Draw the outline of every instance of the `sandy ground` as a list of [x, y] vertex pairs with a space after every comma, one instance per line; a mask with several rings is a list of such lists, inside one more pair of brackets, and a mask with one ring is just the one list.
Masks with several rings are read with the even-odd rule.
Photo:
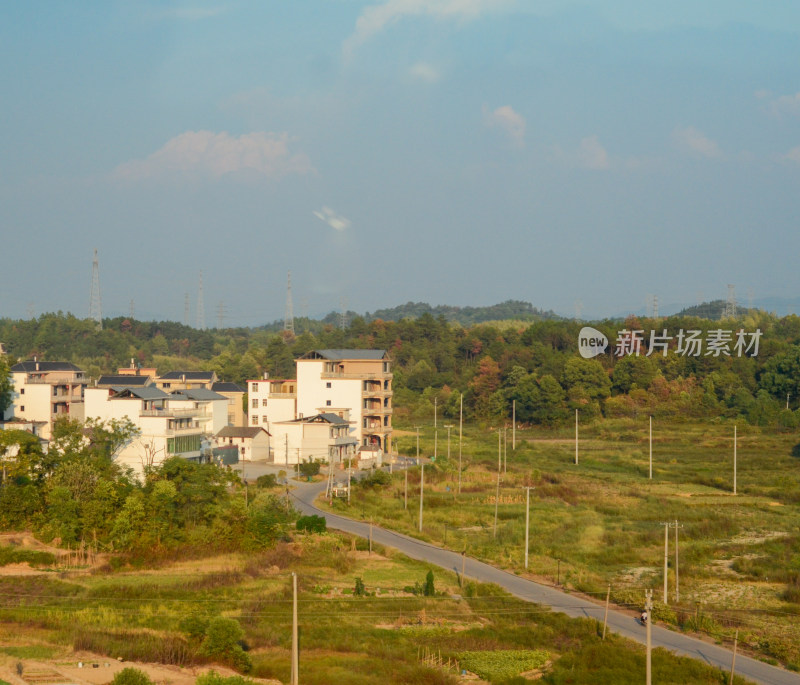
[[[17, 676], [15, 668], [16, 660], [6, 659], [6, 663], [0, 665], [0, 677], [13, 685], [53, 685], [57, 684], [88, 685], [105, 685], [110, 682], [118, 672], [127, 667], [133, 667], [143, 671], [158, 685], [194, 685], [197, 676], [212, 670], [226, 677], [239, 674], [223, 666], [182, 667], [138, 662], [122, 662], [84, 652], [78, 652], [71, 657], [49, 660], [22, 660], [23, 668], [22, 678]], [[249, 679], [262, 685], [280, 685], [280, 681], [254, 678]], [[84, 664], [82, 668], [78, 666], [79, 661]]]

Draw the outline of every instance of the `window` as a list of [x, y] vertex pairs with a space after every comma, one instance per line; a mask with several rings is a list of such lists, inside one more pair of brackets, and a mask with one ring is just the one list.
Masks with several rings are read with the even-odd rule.
[[23, 412], [25, 411], [25, 406], [23, 405], [21, 406], [20, 407], [20, 411]]
[[254, 408], [258, 408], [258, 399], [253, 399], [251, 403], [253, 409]]
[[164, 383], [163, 384], [163, 388], [170, 388], [172, 383], [166, 382]]
[[251, 418], [251, 424], [253, 425], [257, 425], [258, 423], [258, 417], [257, 415], [253, 415]]
[[326, 406], [331, 406], [331, 400], [327, 400], [326, 402]]
[[25, 394], [25, 388], [21, 388], [20, 390], [20, 394], [23, 395]]
[[330, 389], [332, 386], [331, 382], [327, 382], [326, 384], [326, 388]]
[[258, 384], [256, 383], [252, 383], [252, 392], [258, 392]]
[[262, 406], [267, 406], [267, 399], [265, 398], [263, 399], [262, 400]]

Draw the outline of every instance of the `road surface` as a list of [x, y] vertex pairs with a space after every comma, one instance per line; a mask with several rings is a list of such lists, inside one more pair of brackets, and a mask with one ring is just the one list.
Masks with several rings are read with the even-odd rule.
[[[465, 562], [465, 577], [481, 582], [497, 584], [518, 598], [550, 607], [571, 617], [582, 617], [602, 621], [605, 607], [507, 572], [466, 556]], [[653, 647], [663, 647], [679, 655], [691, 657], [729, 672], [733, 651], [653, 624], [651, 631]], [[373, 525], [372, 538], [374, 542], [396, 549], [413, 559], [427, 562], [460, 574], [462, 566], [462, 555]], [[292, 493], [295, 507], [304, 514], [315, 514], [324, 516], [329, 527], [365, 538], [369, 537], [370, 524], [327, 512], [314, 506], [314, 500], [325, 489], [325, 483], [300, 484]], [[737, 653], [735, 671], [737, 675], [764, 685], [800, 685], [800, 675], [770, 665]], [[608, 629], [632, 640], [645, 644], [645, 630], [631, 615], [610, 609], [608, 616]]]

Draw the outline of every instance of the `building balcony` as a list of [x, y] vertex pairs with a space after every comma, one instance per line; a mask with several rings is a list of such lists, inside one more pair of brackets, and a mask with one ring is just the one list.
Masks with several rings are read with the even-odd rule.
[[297, 395], [296, 393], [273, 393], [271, 391], [268, 395], [268, 399], [296, 399]]
[[390, 380], [394, 377], [392, 373], [377, 372], [375, 373], [350, 373], [328, 372], [321, 372], [321, 379], [341, 379], [364, 380], [380, 379], [381, 380]]
[[168, 409], [154, 409], [140, 410], [139, 415], [141, 417], [185, 418], [206, 417], [211, 417], [210, 413], [206, 410], [197, 408], [193, 409]]
[[61, 403], [83, 403], [84, 399], [79, 395], [59, 394], [61, 395], [52, 395], [50, 399], [52, 404]]
[[84, 378], [58, 377], [51, 376], [43, 377], [32, 377], [30, 376], [26, 378], [25, 384], [32, 384], [57, 385], [69, 385], [73, 386], [78, 385], [88, 385], [88, 379]]
[[392, 432], [392, 425], [386, 426], [382, 424], [375, 425], [371, 425], [363, 429], [363, 435], [378, 434], [384, 434]]
[[168, 428], [163, 431], [164, 436], [200, 435], [202, 439], [203, 434], [198, 427], [194, 426], [187, 426], [189, 427], [177, 428]]

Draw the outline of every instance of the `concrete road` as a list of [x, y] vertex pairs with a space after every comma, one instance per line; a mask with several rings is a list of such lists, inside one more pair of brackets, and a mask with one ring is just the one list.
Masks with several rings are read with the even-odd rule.
[[[603, 621], [604, 607], [586, 600], [517, 576], [467, 556], [464, 560], [465, 576], [470, 579], [499, 585], [518, 598], [550, 607], [571, 617], [587, 617]], [[652, 647], [663, 647], [677, 654], [694, 658], [729, 672], [732, 658], [732, 651], [668, 629], [652, 625]], [[392, 531], [373, 526], [372, 537], [375, 542], [398, 550], [411, 558], [430, 563], [450, 571], [461, 573], [462, 555], [429, 544]], [[295, 507], [305, 514], [317, 514], [325, 517], [329, 527], [365, 538], [369, 536], [369, 524], [322, 511], [313, 505], [314, 500], [325, 488], [325, 483], [301, 484], [292, 493]], [[800, 685], [800, 675], [769, 665], [737, 653], [735, 671], [737, 675], [765, 685]], [[609, 610], [608, 629], [623, 636], [644, 644], [646, 639], [645, 630], [634, 617], [619, 611]]]

